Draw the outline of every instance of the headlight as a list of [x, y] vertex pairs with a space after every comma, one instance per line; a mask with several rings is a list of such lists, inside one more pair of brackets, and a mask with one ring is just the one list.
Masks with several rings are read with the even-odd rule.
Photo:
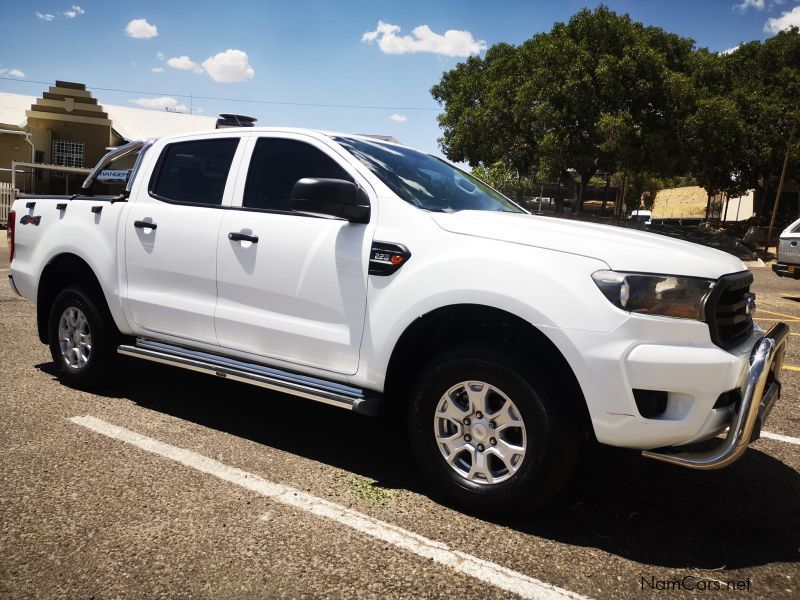
[[597, 271], [591, 277], [605, 296], [617, 307], [632, 312], [700, 320], [705, 320], [705, 303], [714, 285], [714, 280], [700, 278], [605, 271]]

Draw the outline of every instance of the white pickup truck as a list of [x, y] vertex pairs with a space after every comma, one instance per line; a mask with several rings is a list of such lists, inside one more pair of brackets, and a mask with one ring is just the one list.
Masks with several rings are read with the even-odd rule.
[[[232, 129], [132, 143], [109, 152], [88, 177], [79, 196], [20, 198], [11, 207], [11, 289], [37, 304], [38, 338], [48, 345], [66, 384], [85, 387], [107, 383], [120, 354], [232, 379], [407, 424], [409, 446], [423, 474], [444, 497], [472, 510], [501, 513], [529, 510], [551, 500], [569, 477], [585, 440], [640, 450], [648, 457], [696, 469], [717, 469], [735, 462], [755, 438], [780, 392], [779, 374], [789, 328], [781, 322], [765, 334], [753, 322], [752, 276], [738, 259], [715, 250], [640, 231], [532, 215], [490, 187], [444, 161], [406, 147], [362, 136], [293, 129]], [[102, 196], [116, 180], [120, 190]]]
[[781, 234], [779, 239], [777, 251], [777, 260], [772, 266], [772, 270], [780, 277], [786, 277], [794, 279], [800, 279], [800, 218], [786, 227]]

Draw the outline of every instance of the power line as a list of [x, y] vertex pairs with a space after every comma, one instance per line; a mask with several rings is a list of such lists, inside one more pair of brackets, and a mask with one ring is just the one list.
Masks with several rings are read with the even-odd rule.
[[[199, 96], [191, 94], [185, 94], [166, 92], [158, 92], [101, 87], [86, 85], [87, 90], [106, 91], [133, 94], [142, 94], [156, 96], [169, 96], [173, 97], [228, 102], [293, 106], [325, 108], [361, 109], [366, 110], [394, 110], [417, 111], [430, 111], [441, 112], [443, 109], [432, 107], [397, 106], [361, 105], [355, 105], [299, 102], [270, 100], [216, 97], [210, 96]], [[54, 82], [49, 82], [0, 76], [0, 80], [10, 81], [20, 83], [28, 83], [46, 85], [52, 85]]]

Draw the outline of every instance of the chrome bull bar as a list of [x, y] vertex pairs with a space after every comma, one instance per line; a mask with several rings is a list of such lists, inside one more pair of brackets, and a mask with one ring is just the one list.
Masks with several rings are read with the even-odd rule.
[[726, 436], [719, 445], [709, 450], [695, 452], [669, 448], [645, 451], [641, 454], [646, 457], [698, 470], [710, 470], [724, 468], [737, 461], [744, 453], [750, 443], [760, 436], [760, 428], [780, 394], [781, 385], [779, 379], [789, 331], [789, 326], [781, 322], [772, 327], [755, 345], [750, 357], [750, 367], [740, 406], [733, 416]]

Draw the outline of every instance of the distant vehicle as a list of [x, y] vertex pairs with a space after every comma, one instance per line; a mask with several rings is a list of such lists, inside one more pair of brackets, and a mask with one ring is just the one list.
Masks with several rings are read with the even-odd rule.
[[792, 223], [781, 233], [778, 245], [777, 254], [777, 262], [772, 265], [772, 270], [779, 276], [800, 279], [800, 218]]
[[652, 215], [651, 211], [645, 210], [633, 210], [630, 216], [630, 220], [634, 220], [639, 222], [645, 225], [652, 225]]

